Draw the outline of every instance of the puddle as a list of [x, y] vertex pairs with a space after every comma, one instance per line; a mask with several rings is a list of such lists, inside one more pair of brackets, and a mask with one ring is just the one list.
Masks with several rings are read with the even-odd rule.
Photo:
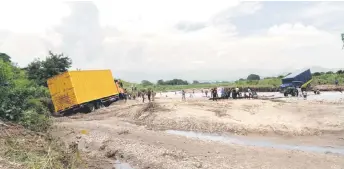
[[127, 163], [123, 163], [118, 160], [116, 160], [114, 165], [113, 168], [118, 169], [134, 169]]
[[263, 140], [255, 140], [238, 136], [230, 135], [220, 135], [207, 133], [203, 133], [187, 131], [167, 130], [166, 132], [170, 134], [185, 136], [191, 138], [196, 138], [202, 140], [216, 141], [225, 143], [242, 145], [249, 146], [263, 147], [270, 148], [282, 149], [291, 150], [296, 150], [310, 152], [324, 153], [328, 153], [339, 154], [344, 155], [344, 147], [335, 148], [333, 147], [310, 146], [300, 145], [295, 145], [281, 144], [273, 142], [271, 142]]

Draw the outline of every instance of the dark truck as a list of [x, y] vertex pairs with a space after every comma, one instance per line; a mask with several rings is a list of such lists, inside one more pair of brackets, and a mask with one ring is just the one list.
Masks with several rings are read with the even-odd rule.
[[310, 87], [310, 84], [313, 79], [312, 80], [312, 75], [310, 69], [305, 69], [307, 70], [304, 70], [290, 74], [283, 78], [282, 81], [282, 85], [280, 85], [280, 91], [281, 93], [285, 93], [285, 89], [292, 87], [297, 88], [301, 88], [302, 90], [306, 90], [307, 87]]

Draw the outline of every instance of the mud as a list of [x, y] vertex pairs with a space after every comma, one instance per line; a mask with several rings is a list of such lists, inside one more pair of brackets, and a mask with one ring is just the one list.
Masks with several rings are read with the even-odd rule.
[[[114, 166], [116, 160], [129, 164], [136, 169], [155, 168], [159, 169], [198, 168], [279, 168], [342, 168], [344, 164], [343, 152], [344, 140], [344, 109], [339, 101], [278, 99], [273, 101], [267, 100], [222, 100], [217, 102], [208, 100], [200, 94], [183, 102], [178, 94], [171, 94], [158, 95], [154, 103], [142, 103], [138, 101], [119, 102], [107, 108], [88, 114], [81, 114], [55, 119], [55, 125], [54, 136], [63, 138], [67, 143], [78, 140], [78, 148], [94, 159], [102, 159], [109, 164], [103, 168]], [[165, 130], [179, 130], [171, 134]]]

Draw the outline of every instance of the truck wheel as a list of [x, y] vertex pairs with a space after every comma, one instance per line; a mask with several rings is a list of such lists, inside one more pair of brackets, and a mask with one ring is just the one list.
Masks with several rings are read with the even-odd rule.
[[111, 103], [107, 102], [105, 102], [104, 101], [103, 106], [108, 107], [109, 107]]
[[86, 104], [86, 113], [89, 113], [94, 111], [95, 109], [95, 104], [93, 103], [90, 103]]
[[102, 103], [100, 102], [96, 102], [95, 105], [95, 109], [100, 109], [102, 107]]
[[286, 93], [284, 93], [284, 96], [287, 97], [289, 95]]
[[297, 93], [293, 92], [290, 94], [294, 97], [296, 94]]

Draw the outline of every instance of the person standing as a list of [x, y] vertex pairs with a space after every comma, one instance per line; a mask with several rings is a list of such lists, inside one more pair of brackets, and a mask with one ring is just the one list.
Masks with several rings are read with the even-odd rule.
[[147, 95], [149, 102], [151, 102], [151, 97], [152, 91], [149, 89], [148, 88]]
[[235, 88], [236, 94], [236, 98], [239, 97], [240, 93], [239, 92], [239, 88], [237, 87]]
[[186, 99], [185, 95], [185, 91], [183, 89], [182, 92], [182, 100], [185, 101]]
[[127, 89], [124, 89], [123, 94], [123, 96], [126, 104], [128, 97], [127, 99], [128, 96]]
[[212, 93], [213, 101], [217, 101], [217, 88], [215, 88], [217, 87], [213, 88]]
[[152, 95], [151, 98], [152, 96], [152, 101], [154, 101], [156, 93], [152, 90]]
[[142, 100], [144, 104], [145, 101], [145, 91], [142, 91], [141, 94]]
[[207, 97], [208, 94], [208, 90], [205, 90], [205, 94], [207, 98], [208, 96]]

